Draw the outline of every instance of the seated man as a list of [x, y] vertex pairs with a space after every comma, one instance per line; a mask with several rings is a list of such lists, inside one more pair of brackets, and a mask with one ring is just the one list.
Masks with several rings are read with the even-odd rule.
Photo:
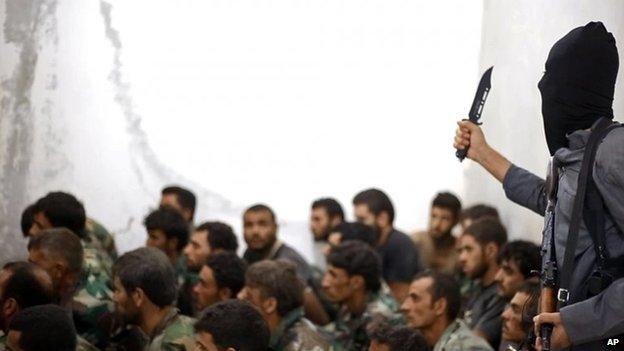
[[162, 189], [160, 203], [159, 207], [169, 207], [179, 212], [191, 228], [192, 228], [196, 205], [196, 196], [189, 190], [179, 186], [171, 185], [173, 186], [168, 186]]
[[368, 189], [359, 193], [353, 198], [354, 212], [357, 221], [370, 226], [377, 232], [379, 238], [376, 246], [376, 250], [381, 259], [383, 278], [389, 286], [395, 299], [400, 302], [406, 297], [411, 278], [422, 269], [418, 251], [410, 237], [394, 228], [393, 224], [395, 215], [394, 207], [389, 197], [382, 191], [378, 189]]
[[[150, 350], [192, 350], [194, 345], [193, 334], [193, 327], [194, 319], [181, 315], [173, 305], [176, 297], [176, 290], [175, 273], [166, 255], [160, 250], [153, 248], [140, 248], [122, 255], [113, 266], [114, 300], [116, 313], [128, 324], [135, 328], [126, 329], [111, 340], [118, 345], [139, 345]], [[117, 346], [117, 349], [123, 349], [123, 346]]]
[[209, 255], [222, 252], [231, 252], [236, 253], [238, 246], [238, 242], [235, 234], [230, 226], [224, 223], [218, 222], [204, 222], [193, 231], [189, 241], [183, 251], [186, 260], [187, 270], [182, 286], [180, 287], [177, 305], [182, 313], [188, 315], [196, 315], [198, 311], [195, 308], [197, 304], [193, 297], [194, 296], [193, 289], [198, 282], [198, 276], [199, 272]]
[[48, 304], [31, 307], [25, 309], [16, 314], [9, 325], [7, 339], [7, 349], [15, 351], [39, 351], [43, 350], [66, 351], [75, 351], [77, 346], [77, 337], [75, 328], [71, 319], [64, 309], [56, 305], [52, 305]]
[[414, 233], [412, 237], [419, 250], [421, 260], [427, 268], [446, 273], [451, 274], [455, 273], [457, 266], [456, 237], [452, 235], [452, 230], [459, 221], [459, 214], [461, 210], [461, 203], [456, 196], [448, 192], [443, 192], [437, 194], [433, 200], [431, 206], [428, 228], [427, 230]]
[[190, 239], [183, 252], [186, 257], [187, 265], [190, 271], [198, 272], [211, 254], [223, 252], [229, 252], [236, 253], [238, 246], [238, 240], [232, 228], [227, 224], [220, 222], [204, 222], [193, 230]]
[[369, 335], [371, 342], [368, 351], [428, 351], [429, 349], [425, 340], [421, 333], [415, 329], [403, 326], [385, 326], [371, 332]]
[[403, 303], [401, 309], [405, 316], [409, 326], [421, 330], [428, 345], [433, 351], [454, 350], [489, 351], [494, 350], [485, 340], [473, 333], [463, 321], [457, 318], [459, 314], [461, 297], [458, 285], [452, 276], [431, 271], [425, 271], [415, 277], [409, 288], [409, 295]]
[[540, 290], [539, 282], [535, 281], [526, 281], [519, 288], [502, 314], [503, 325], [502, 330], [502, 341], [500, 350], [504, 351], [511, 350], [522, 350], [529, 351], [534, 350], [535, 336], [533, 329], [533, 318], [537, 313]]
[[95, 258], [89, 249], [84, 249], [80, 239], [69, 230], [65, 228], [46, 229], [31, 239], [28, 245], [29, 256], [28, 260], [44, 269], [52, 279], [54, 290], [59, 299], [59, 304], [72, 311], [76, 327], [80, 336], [97, 346], [105, 342], [105, 334], [100, 327], [99, 323], [102, 316], [113, 310], [112, 301], [112, 293], [108, 286], [110, 280], [100, 261]]
[[257, 204], [248, 208], [243, 215], [243, 224], [244, 238], [247, 244], [247, 248], [243, 256], [246, 262], [250, 265], [261, 260], [273, 260], [282, 259], [290, 261], [295, 265], [298, 275], [310, 289], [306, 289], [304, 296], [304, 304], [306, 317], [318, 325], [326, 325], [329, 321], [329, 317], [318, 297], [318, 292], [314, 290], [315, 286], [311, 268], [305, 260], [296, 250], [277, 239], [278, 225], [276, 216], [273, 210], [268, 206], [261, 204]]
[[195, 323], [194, 327], [196, 335], [196, 350], [203, 351], [215, 350], [238, 351], [266, 351], [269, 345], [270, 333], [268, 326], [257, 309], [247, 302], [239, 300], [229, 300], [214, 304], [206, 309], [199, 320]]
[[12, 262], [4, 265], [0, 273], [0, 330], [4, 333], [0, 338], [0, 350], [3, 350], [6, 343], [6, 336], [8, 332], [8, 327], [13, 317], [20, 311], [26, 308], [38, 305], [49, 304], [54, 302], [54, 296], [51, 278], [43, 269], [31, 263], [25, 262]]
[[491, 344], [493, 348], [498, 348], [500, 343], [501, 315], [506, 303], [505, 299], [498, 293], [498, 285], [495, 280], [499, 267], [497, 260], [499, 253], [507, 240], [506, 230], [500, 222], [493, 218], [483, 218], [471, 224], [460, 237], [459, 261], [463, 271], [469, 279], [473, 281], [473, 287], [468, 296], [468, 301], [465, 307], [463, 317], [467, 325]]
[[290, 261], [281, 260], [273, 261], [265, 260], [251, 265], [248, 269], [245, 276], [245, 286], [239, 294], [239, 298], [248, 301], [258, 309], [267, 323], [271, 332], [271, 339], [269, 347], [273, 350], [301, 351], [314, 349], [323, 350], [330, 350], [330, 343], [320, 334], [315, 325], [304, 317], [303, 303], [304, 285], [297, 275], [294, 265]]
[[182, 254], [182, 250], [187, 244], [189, 231], [188, 226], [181, 215], [176, 211], [168, 207], [164, 207], [151, 212], [144, 220], [144, 225], [148, 234], [148, 238], [146, 242], [146, 246], [156, 248], [165, 253], [173, 267], [175, 267], [177, 275], [185, 273], [187, 268], [185, 258]]
[[371, 321], [380, 319], [392, 324], [398, 323], [401, 319], [397, 312], [398, 308], [395, 299], [381, 291], [381, 265], [379, 256], [365, 243], [358, 241], [346, 241], [336, 247], [332, 248], [327, 258], [328, 268], [323, 280], [323, 288], [328, 298], [340, 305], [338, 314], [334, 322], [324, 328], [335, 336], [335, 340], [339, 347], [349, 350], [365, 350], [370, 346], [366, 328]]
[[198, 283], [193, 287], [194, 299], [196, 303], [196, 310], [201, 311], [215, 303], [231, 299], [236, 299], [238, 294], [245, 284], [245, 274], [247, 267], [246, 263], [234, 253], [230, 252], [219, 252], [209, 256], [200, 271]]
[[325, 270], [326, 266], [324, 251], [331, 229], [344, 222], [345, 218], [343, 209], [339, 202], [332, 198], [323, 198], [315, 200], [312, 204], [310, 216], [310, 229], [314, 238], [314, 265], [321, 270]]
[[76, 199], [72, 194], [61, 192], [52, 192], [41, 198], [34, 204], [26, 209], [22, 216], [22, 230], [28, 229], [27, 236], [35, 236], [43, 230], [60, 227], [64, 227], [70, 230], [82, 240], [83, 244], [96, 252], [109, 272], [113, 262], [117, 255], [114, 238], [102, 225], [92, 219], [86, 217], [86, 213], [83, 204]]
[[539, 272], [541, 265], [541, 255], [539, 246], [530, 242], [521, 240], [517, 240], [506, 243], [503, 247], [497, 259], [500, 268], [496, 274], [495, 279], [498, 284], [498, 290], [499, 294], [509, 301], [515, 294], [523, 283], [533, 275], [533, 271]]

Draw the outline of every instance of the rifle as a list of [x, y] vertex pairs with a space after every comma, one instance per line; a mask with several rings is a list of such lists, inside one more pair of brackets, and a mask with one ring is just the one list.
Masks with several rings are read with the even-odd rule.
[[[548, 174], [546, 182], [547, 189], [548, 203], [546, 211], [546, 223], [544, 231], [542, 246], [543, 262], [541, 274], [541, 287], [539, 307], [539, 313], [551, 313], [557, 311], [557, 269], [556, 254], [554, 245], [555, 225], [555, 207], [557, 199], [558, 175], [558, 169], [554, 159], [549, 162]], [[553, 327], [553, 323], [543, 323], [540, 328], [540, 336], [542, 343], [542, 349], [545, 351], [551, 351], [550, 343]]]

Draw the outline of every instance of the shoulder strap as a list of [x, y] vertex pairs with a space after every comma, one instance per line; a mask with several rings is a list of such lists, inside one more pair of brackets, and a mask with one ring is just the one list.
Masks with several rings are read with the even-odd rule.
[[569, 292], [572, 276], [576, 249], [578, 242], [578, 236], [583, 215], [583, 209], [587, 187], [588, 177], [591, 173], [595, 159], [596, 152], [599, 144], [607, 133], [612, 129], [608, 128], [613, 124], [612, 120], [605, 118], [601, 118], [596, 123], [593, 128], [586, 145], [577, 184], [577, 190], [574, 201], [568, 235], [566, 243], [563, 264], [560, 279], [560, 287], [558, 293], [559, 308], [565, 306], [569, 300]]

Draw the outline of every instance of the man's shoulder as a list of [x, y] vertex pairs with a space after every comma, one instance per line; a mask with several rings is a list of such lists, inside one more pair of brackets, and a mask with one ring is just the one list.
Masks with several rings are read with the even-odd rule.
[[296, 261], [299, 261], [307, 264], [306, 260], [303, 257], [299, 252], [292, 247], [286, 244], [282, 244], [278, 250], [276, 252], [274, 258], [277, 259], [288, 259]]
[[312, 322], [304, 318], [302, 318], [291, 327], [289, 332], [293, 334], [292, 339], [289, 344], [285, 347], [285, 351], [321, 351], [330, 349], [330, 342]]
[[402, 320], [402, 316], [398, 312], [398, 304], [394, 298], [390, 295], [382, 292], [379, 292], [372, 301], [367, 304], [365, 312], [368, 318], [382, 318], [387, 322], [391, 324], [398, 324]]
[[160, 335], [156, 336], [150, 346], [149, 350], [155, 349], [164, 350], [192, 350], [194, 346], [194, 330], [193, 326], [195, 322], [193, 318], [183, 315], [179, 314], [169, 322]]
[[466, 350], [477, 351], [493, 351], [492, 347], [482, 338], [478, 336], [463, 323], [458, 321], [457, 327], [443, 340], [441, 340], [444, 344], [442, 348], [438, 348], [438, 344], [434, 349], [435, 350], [460, 351]]
[[420, 230], [418, 231], [414, 231], [411, 235], [412, 240], [416, 243], [421, 243], [430, 241], [430, 236], [429, 236], [427, 231], [425, 230]]

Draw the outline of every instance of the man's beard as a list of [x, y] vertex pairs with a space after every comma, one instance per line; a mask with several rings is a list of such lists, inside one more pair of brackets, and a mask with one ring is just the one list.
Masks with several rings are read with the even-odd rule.
[[257, 249], [248, 248], [244, 255], [249, 264], [256, 263], [254, 262], [260, 261], [266, 258], [272, 248], [277, 240], [277, 237], [272, 237], [274, 238], [266, 243], [263, 248]]
[[483, 277], [487, 271], [488, 267], [485, 263], [485, 256], [482, 256], [481, 260], [475, 269], [474, 272], [471, 277], [473, 279], [479, 279]]

